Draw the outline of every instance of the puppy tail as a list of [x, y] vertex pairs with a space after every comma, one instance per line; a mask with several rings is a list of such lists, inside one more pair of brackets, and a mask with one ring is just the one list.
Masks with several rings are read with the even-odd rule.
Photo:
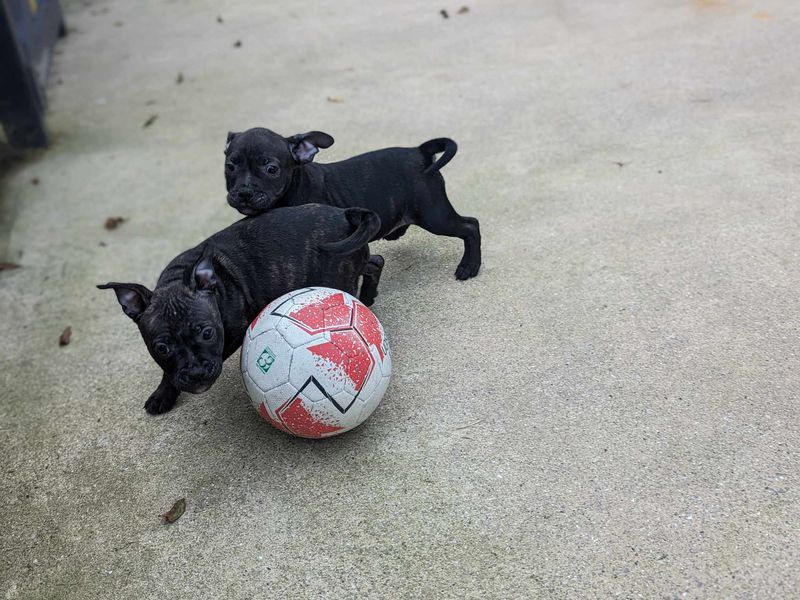
[[319, 247], [323, 252], [334, 255], [348, 255], [358, 250], [368, 244], [377, 234], [381, 227], [381, 222], [379, 216], [372, 211], [360, 208], [349, 208], [344, 210], [345, 216], [348, 221], [355, 229], [348, 237], [342, 240], [320, 244]]
[[[425, 142], [418, 147], [423, 155], [425, 161], [426, 167], [422, 173], [429, 174], [439, 170], [447, 164], [455, 155], [457, 150], [457, 146], [456, 142], [448, 138], [437, 138]], [[435, 162], [433, 162], [434, 155], [443, 151], [443, 155]]]

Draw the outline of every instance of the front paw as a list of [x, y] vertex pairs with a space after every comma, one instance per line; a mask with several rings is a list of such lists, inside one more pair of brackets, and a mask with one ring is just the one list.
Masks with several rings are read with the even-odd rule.
[[476, 263], [462, 262], [458, 267], [455, 273], [455, 277], [459, 280], [465, 280], [474, 277], [478, 274], [480, 267], [480, 262]]
[[144, 406], [145, 410], [152, 415], [162, 414], [171, 410], [174, 406], [176, 402], [178, 394], [170, 390], [166, 390], [159, 388], [149, 397]]
[[366, 306], [369, 307], [373, 305], [378, 294], [377, 290], [376, 292], [372, 293], [363, 293], [359, 297], [359, 301]]

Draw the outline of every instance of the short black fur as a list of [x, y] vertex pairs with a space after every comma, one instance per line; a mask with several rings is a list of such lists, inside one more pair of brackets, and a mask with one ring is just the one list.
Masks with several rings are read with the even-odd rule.
[[[335, 142], [330, 135], [315, 131], [286, 138], [265, 128], [253, 128], [241, 133], [229, 133], [225, 151], [226, 159], [225, 173], [229, 204], [245, 215], [257, 214], [276, 207], [318, 203], [341, 207], [362, 207], [373, 211], [380, 216], [382, 227], [373, 239], [395, 240], [402, 236], [410, 225], [418, 225], [435, 234], [462, 238], [466, 250], [454, 275], [460, 280], [476, 276], [481, 264], [481, 238], [478, 219], [461, 216], [455, 211], [446, 195], [444, 180], [439, 170], [452, 159], [457, 149], [456, 143], [447, 138], [438, 138], [424, 143], [416, 148], [388, 148], [367, 153], [337, 163], [319, 164], [311, 162], [320, 148], [328, 148]], [[437, 153], [443, 153], [439, 160], [434, 160]]]
[[200, 393], [208, 389], [220, 375], [223, 361], [240, 347], [247, 328], [263, 307], [276, 298], [292, 290], [309, 286], [331, 287], [357, 295], [359, 278], [363, 275], [361, 301], [370, 306], [376, 295], [383, 259], [369, 254], [367, 242], [380, 228], [380, 221], [374, 213], [361, 209], [342, 209], [316, 204], [279, 209], [237, 222], [172, 260], [161, 274], [153, 292], [141, 284], [112, 282], [97, 287], [114, 290], [125, 314], [136, 322], [150, 354], [163, 371], [161, 382], [144, 406], [151, 415], [168, 411], [174, 406], [180, 391]]

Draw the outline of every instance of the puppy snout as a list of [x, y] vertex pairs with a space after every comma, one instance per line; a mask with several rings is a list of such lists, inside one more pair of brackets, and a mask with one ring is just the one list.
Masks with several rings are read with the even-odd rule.
[[208, 372], [207, 368], [200, 366], [196, 366], [189, 368], [185, 369], [182, 374], [184, 380], [190, 383], [196, 383], [204, 380], [208, 376]]
[[191, 393], [200, 393], [208, 389], [215, 379], [219, 376], [221, 369], [221, 363], [213, 360], [204, 360], [189, 366], [187, 366], [179, 370], [176, 378], [176, 384], [178, 388]]
[[239, 201], [247, 202], [251, 200], [253, 196], [253, 195], [252, 191], [248, 190], [239, 190], [237, 193], [237, 197]]

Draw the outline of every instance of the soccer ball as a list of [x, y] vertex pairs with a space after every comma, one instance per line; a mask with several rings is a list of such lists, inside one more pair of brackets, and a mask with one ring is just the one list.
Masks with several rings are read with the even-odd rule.
[[320, 287], [309, 287], [285, 294], [266, 306], [248, 328], [242, 347], [240, 365], [245, 386], [253, 404], [263, 419], [278, 429], [301, 437], [318, 438], [336, 435], [356, 427], [369, 417], [382, 399], [390, 380], [391, 362], [389, 347], [381, 324], [372, 312], [356, 298], [343, 291]]

